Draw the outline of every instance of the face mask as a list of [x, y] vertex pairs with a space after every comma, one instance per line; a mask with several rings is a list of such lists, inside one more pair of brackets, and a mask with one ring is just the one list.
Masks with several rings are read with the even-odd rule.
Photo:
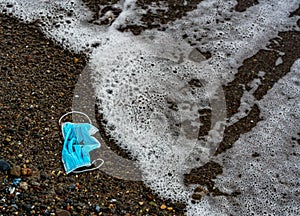
[[[62, 116], [59, 120], [59, 124], [61, 125], [63, 137], [64, 137], [64, 142], [62, 152], [62, 160], [67, 174], [71, 172], [78, 173], [91, 170], [98, 169], [105, 162], [101, 159], [97, 159], [91, 162], [90, 152], [95, 149], [100, 148], [101, 144], [96, 138], [92, 136], [99, 130], [91, 124], [91, 121], [87, 115], [83, 113], [76, 111], [72, 111]], [[61, 123], [61, 120], [67, 115], [72, 113], [76, 113], [81, 114], [87, 117], [90, 123], [75, 123], [67, 122]], [[98, 161], [102, 162], [97, 167], [90, 167]]]

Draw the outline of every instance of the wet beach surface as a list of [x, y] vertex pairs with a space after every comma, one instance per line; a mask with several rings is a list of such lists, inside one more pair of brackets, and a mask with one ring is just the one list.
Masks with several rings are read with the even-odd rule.
[[[58, 121], [61, 115], [71, 110], [74, 87], [88, 60], [84, 54], [74, 54], [64, 49], [45, 37], [39, 30], [36, 24], [24, 24], [13, 18], [4, 15], [0, 15], [0, 126], [0, 141], [1, 149], [0, 158], [6, 161], [11, 165], [12, 171], [0, 173], [0, 212], [4, 215], [68, 215], [64, 210], [74, 215], [184, 215], [184, 205], [161, 199], [140, 181], [127, 181], [110, 176], [101, 171], [95, 171], [84, 173], [66, 175], [61, 160], [62, 138]], [[268, 46], [269, 50], [261, 50], [250, 58], [245, 60], [234, 80], [223, 87], [225, 92], [227, 107], [227, 117], [233, 116], [238, 110], [239, 104], [243, 93], [242, 84], [246, 86], [258, 76], [259, 71], [268, 71], [262, 84], [254, 93], [255, 99], [260, 100], [275, 83], [290, 71], [290, 67], [296, 59], [300, 57], [300, 33], [295, 31], [280, 33], [276, 43], [271, 40]], [[213, 161], [195, 169], [185, 175], [184, 182], [187, 186], [191, 184], [200, 184], [207, 187], [208, 191], [204, 191], [201, 187], [196, 188], [193, 197], [196, 203], [203, 195], [214, 196], [238, 196], [238, 191], [227, 195], [214, 186], [213, 178], [222, 173], [222, 166]], [[219, 154], [229, 149], [242, 134], [250, 131], [261, 120], [259, 107], [254, 105], [241, 120], [225, 129], [224, 137], [216, 153]], [[147, 24], [147, 28], [156, 28], [163, 30], [163, 24], [175, 19], [170, 15], [170, 19], [152, 19], [153, 15], [149, 14], [143, 18]], [[110, 148], [122, 157], [130, 158], [127, 154], [115, 145], [108, 135], [102, 134]], [[129, 26], [128, 29], [120, 29], [138, 34], [146, 28], [138, 26]], [[239, 4], [235, 9], [241, 11], [258, 2], [254, 1], [249, 5]], [[285, 53], [282, 64], [275, 66], [276, 61], [280, 56], [278, 51]], [[85, 1], [92, 10], [98, 10], [94, 1]], [[207, 133], [210, 128], [210, 120], [203, 118], [204, 123]], [[13, 180], [21, 178], [21, 182], [13, 184]], [[260, 157], [259, 153], [253, 152], [252, 157]], [[101, 127], [101, 116], [98, 116], [98, 122]], [[300, 15], [298, 10], [290, 15]], [[187, 12], [182, 10], [182, 14], [177, 16], [182, 16]], [[209, 111], [203, 115], [210, 116]], [[139, 3], [147, 5], [147, 1]], [[161, 16], [166, 17], [162, 10]]]
[[[86, 56], [73, 54], [56, 45], [52, 41], [45, 38], [35, 25], [25, 25], [10, 17], [1, 15], [0, 19], [1, 25], [0, 29], [1, 65], [1, 98], [0, 102], [1, 108], [0, 140], [1, 146], [1, 159], [6, 160], [11, 166], [13, 170], [13, 175], [1, 173], [1, 190], [0, 212], [5, 215], [11, 215], [17, 212], [21, 215], [49, 215], [60, 209], [68, 210], [73, 215], [116, 215], [141, 215], [146, 213], [160, 215], [166, 215], [170, 214], [182, 215], [184, 206], [180, 204], [176, 205], [162, 200], [153, 194], [151, 190], [140, 182], [128, 181], [114, 178], [100, 171], [95, 171], [78, 174], [66, 175], [61, 160], [62, 138], [58, 121], [61, 115], [71, 110], [74, 87], [86, 63]], [[12, 187], [12, 181], [17, 178], [23, 179], [16, 187]]]

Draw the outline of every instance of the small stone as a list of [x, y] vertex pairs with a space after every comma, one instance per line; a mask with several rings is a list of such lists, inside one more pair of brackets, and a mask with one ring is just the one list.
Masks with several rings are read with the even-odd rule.
[[70, 184], [72, 185], [68, 186], [68, 188], [71, 192], [72, 191], [76, 188], [76, 185], [74, 184]]
[[193, 191], [196, 193], [205, 193], [203, 195], [208, 192], [207, 191], [207, 190], [201, 186], [199, 186]]
[[192, 195], [192, 199], [195, 200], [199, 200], [199, 202], [202, 198], [202, 195], [199, 193], [195, 193]]
[[75, 181], [75, 179], [71, 177], [70, 177], [68, 178], [67, 178], [69, 182], [74, 183]]
[[18, 206], [15, 204], [10, 205], [16, 210], [18, 210]]
[[146, 198], [148, 199], [146, 200], [152, 201], [153, 199], [153, 195], [149, 193], [150, 194], [147, 194]]
[[75, 57], [74, 60], [74, 62], [75, 64], [79, 62], [79, 59]]
[[13, 184], [14, 186], [18, 186], [20, 184], [21, 180], [21, 178], [17, 178], [13, 179], [12, 185]]
[[27, 174], [27, 168], [21, 168], [21, 172], [23, 176], [26, 176]]
[[32, 169], [28, 168], [27, 169], [27, 176], [31, 176], [33, 173]]
[[95, 210], [98, 214], [99, 213], [101, 209], [102, 208], [98, 205], [96, 205]]
[[115, 204], [109, 204], [108, 208], [111, 209], [115, 208]]
[[27, 159], [25, 161], [26, 164], [30, 163], [30, 161], [31, 160]]
[[150, 200], [149, 205], [156, 206], [158, 205], [153, 201], [151, 201]]
[[172, 207], [168, 207], [167, 209], [168, 211], [172, 211], [174, 209]]
[[69, 204], [67, 204], [66, 209], [67, 211], [71, 210], [71, 205]]
[[71, 213], [68, 211], [61, 209], [57, 209], [56, 211], [56, 215], [59, 216], [71, 216]]
[[28, 204], [23, 204], [23, 208], [27, 211], [31, 211], [32, 209], [32, 205]]
[[139, 204], [141, 207], [144, 203], [145, 202], [139, 202]]
[[1, 204], [6, 203], [6, 201], [7, 201], [5, 197], [4, 197], [0, 200]]
[[26, 182], [20, 182], [20, 188], [24, 190], [28, 190], [28, 183]]
[[111, 199], [110, 202], [112, 203], [116, 203], [118, 201], [115, 199]]
[[0, 159], [0, 170], [1, 172], [5, 172], [10, 170], [10, 165], [5, 161]]
[[57, 188], [55, 190], [56, 193], [60, 195], [64, 193], [64, 191], [63, 187], [59, 185], [58, 187], [57, 185]]
[[163, 210], [167, 208], [167, 206], [163, 204], [159, 207]]
[[10, 173], [12, 176], [20, 177], [21, 175], [21, 167], [19, 166], [15, 166], [15, 165], [11, 168]]
[[38, 186], [36, 187], [40, 186], [40, 183], [39, 183], [35, 181], [31, 182], [32, 187], [33, 186]]
[[16, 188], [12, 186], [9, 186], [8, 188], [8, 192], [9, 194], [13, 194], [14, 193]]

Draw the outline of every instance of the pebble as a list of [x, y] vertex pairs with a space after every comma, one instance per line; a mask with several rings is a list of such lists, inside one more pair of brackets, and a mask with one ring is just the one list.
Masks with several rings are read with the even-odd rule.
[[23, 204], [24, 209], [27, 211], [31, 211], [32, 210], [32, 206], [29, 204]]
[[157, 206], [157, 204], [153, 201], [152, 201], [148, 203], [150, 204], [148, 205]]
[[67, 178], [69, 182], [74, 183], [75, 181], [75, 179], [71, 177], [70, 177], [68, 178]]
[[102, 208], [98, 205], [96, 205], [95, 210], [98, 214], [99, 213], [101, 209]]
[[109, 204], [108, 208], [111, 209], [115, 208], [115, 204]]
[[163, 210], [167, 208], [167, 206], [163, 204], [159, 207]]
[[11, 175], [13, 176], [20, 177], [21, 175], [21, 167], [19, 166], [14, 165], [11, 169], [10, 172]]
[[63, 187], [59, 185], [58, 187], [57, 185], [57, 188], [55, 190], [56, 193], [60, 195], [64, 193], [64, 191]]
[[68, 186], [68, 189], [71, 191], [75, 189], [76, 187], [76, 185], [74, 184], [70, 184], [72, 185]]
[[18, 206], [15, 204], [10, 205], [15, 209], [18, 210]]
[[139, 202], [139, 204], [141, 207], [144, 203], [145, 202]]
[[27, 176], [31, 176], [33, 173], [32, 169], [28, 168], [27, 169]]
[[56, 215], [59, 216], [71, 216], [71, 213], [69, 211], [61, 209], [57, 209], [56, 211]]
[[9, 194], [13, 194], [14, 193], [16, 188], [12, 186], [9, 186], [8, 188], [8, 192]]
[[21, 168], [21, 171], [22, 175], [26, 176], [27, 174], [27, 168]]
[[38, 186], [36, 187], [40, 186], [40, 183], [39, 183], [35, 181], [31, 182], [32, 187], [33, 186]]
[[146, 200], [152, 201], [153, 199], [153, 195], [151, 194], [147, 194], [146, 198], [148, 199]]
[[21, 180], [21, 178], [17, 178], [13, 179], [12, 185], [13, 184], [14, 186], [18, 186], [20, 184]]
[[79, 62], [79, 59], [75, 57], [74, 60], [74, 62], [75, 64]]
[[70, 210], [71, 210], [71, 205], [69, 204], [68, 203], [66, 207], [67, 211]]
[[24, 190], [28, 190], [28, 183], [26, 182], [20, 182], [20, 188]]
[[116, 199], [112, 199], [111, 198], [110, 203], [116, 203], [118, 201]]
[[10, 169], [10, 165], [8, 164], [9, 163], [4, 160], [0, 159], [0, 171], [3, 172], [11, 170]]

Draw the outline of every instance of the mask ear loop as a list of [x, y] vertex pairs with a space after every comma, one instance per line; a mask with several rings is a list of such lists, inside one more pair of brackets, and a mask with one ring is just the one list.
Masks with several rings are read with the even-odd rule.
[[75, 113], [83, 115], [87, 118], [90, 124], [92, 125], [92, 123], [91, 119], [88, 117], [89, 116], [84, 113], [79, 111], [72, 111], [68, 112], [61, 116], [58, 123], [59, 123], [60, 126], [61, 124], [62, 119], [68, 115]]
[[88, 169], [77, 171], [73, 171], [73, 173], [80, 173], [88, 171], [90, 171], [98, 169], [104, 164], [104, 160], [102, 159], [97, 159], [93, 161], [92, 164], [95, 164], [96, 161], [101, 161], [101, 163], [96, 167]]
[[[58, 122], [61, 127], [61, 130], [63, 130], [63, 125], [61, 121], [62, 121], [62, 119], [68, 115], [72, 114], [73, 113], [81, 114], [82, 115], [86, 117], [91, 125], [92, 125], [92, 122], [90, 118], [85, 113], [78, 111], [71, 111], [69, 112], [68, 112], [61, 116]], [[65, 139], [64, 133], [62, 133], [64, 138]]]

